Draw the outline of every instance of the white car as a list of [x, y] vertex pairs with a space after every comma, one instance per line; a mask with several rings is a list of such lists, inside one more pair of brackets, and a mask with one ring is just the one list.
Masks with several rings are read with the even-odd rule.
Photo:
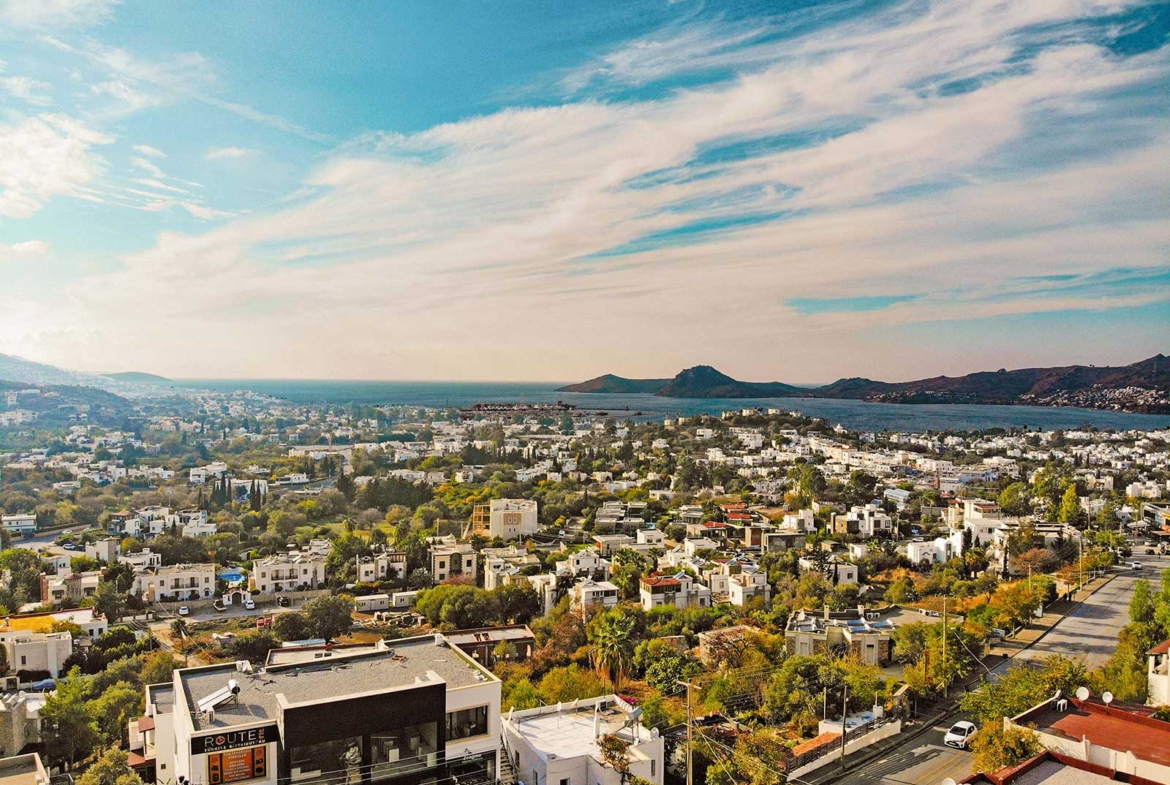
[[1138, 561], [1132, 561], [1129, 565], [1131, 569], [1136, 570], [1142, 570], [1142, 563]]
[[972, 722], [966, 721], [959, 721], [954, 724], [944, 736], [944, 745], [960, 749], [967, 749], [971, 738], [976, 732], [977, 728]]
[[256, 606], [255, 602], [250, 598], [245, 599], [244, 606], [246, 610], [255, 610]]
[[190, 610], [188, 606], [184, 605], [179, 607], [178, 612], [178, 616], [187, 616], [190, 614]]

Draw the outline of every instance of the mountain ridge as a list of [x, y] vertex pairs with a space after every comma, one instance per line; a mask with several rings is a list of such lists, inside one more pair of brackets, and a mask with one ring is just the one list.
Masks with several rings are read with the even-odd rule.
[[749, 398], [800, 397], [859, 400], [894, 403], [960, 403], [1018, 405], [1073, 406], [1153, 413], [1170, 413], [1170, 358], [1162, 354], [1124, 366], [1077, 365], [975, 372], [961, 376], [940, 376], [905, 382], [886, 382], [850, 376], [816, 388], [800, 387], [779, 382], [741, 382], [705, 364], [684, 370], [670, 380], [630, 379], [610, 374], [557, 389], [561, 392], [614, 393], [646, 392], [662, 397], [693, 398]]

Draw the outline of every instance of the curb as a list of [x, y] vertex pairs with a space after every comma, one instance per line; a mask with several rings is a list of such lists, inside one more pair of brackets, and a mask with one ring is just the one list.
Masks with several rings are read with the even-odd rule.
[[1110, 573], [1105, 581], [1091, 591], [1081, 600], [1075, 601], [1071, 608], [1060, 615], [1056, 622], [1043, 629], [1037, 637], [1010, 655], [1004, 658], [1002, 662], [996, 665], [996, 669], [1014, 659], [1021, 653], [1031, 648], [1041, 641], [1062, 621], [1070, 615], [1101, 589], [1110, 584], [1114, 578], [1122, 573]]
[[[898, 734], [896, 743], [881, 749], [874, 750], [863, 757], [858, 758], [847, 767], [838, 766], [833, 772], [822, 779], [798, 780], [806, 785], [829, 785], [851, 774], [851, 769], [866, 765], [891, 750], [913, 741], [923, 735], [941, 720], [945, 720], [959, 708], [957, 701], [941, 713], [923, 721], [922, 726], [907, 734]], [[1084, 599], [1075, 602], [1072, 608], [1060, 615], [1058, 621], [1048, 627], [1035, 639], [998, 664], [996, 668], [1010, 662], [1020, 653], [1027, 650], [1043, 639], [1058, 623], [1069, 615], [1102, 588], [1109, 584], [1119, 573], [1111, 573], [1106, 580], [1087, 594]], [[966, 692], [969, 685], [963, 684], [963, 691]]]

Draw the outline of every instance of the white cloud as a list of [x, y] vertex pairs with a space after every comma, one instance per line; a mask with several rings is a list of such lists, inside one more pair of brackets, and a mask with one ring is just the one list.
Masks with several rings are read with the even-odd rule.
[[[1163, 267], [1170, 236], [1170, 144], [1157, 111], [1126, 112], [1124, 89], [1163, 84], [1170, 73], [1167, 51], [1123, 58], [1077, 41], [1076, 19], [1115, 10], [1077, 0], [1036, 0], [1023, 4], [954, 0], [942, 6], [905, 6], [784, 40], [707, 25], [647, 51], [611, 57], [601, 80], [628, 82], [690, 72], [694, 59], [739, 72], [738, 78], [657, 98], [510, 109], [409, 134], [372, 134], [337, 149], [304, 183], [296, 198], [267, 213], [238, 217], [197, 235], [163, 234], [155, 247], [123, 258], [118, 272], [83, 279], [69, 290], [70, 313], [102, 326], [78, 352], [126, 346], [137, 327], [130, 304], [166, 299], [168, 307], [151, 326], [185, 357], [193, 319], [206, 326], [198, 338], [211, 343], [245, 331], [269, 351], [263, 364], [246, 353], [209, 359], [193, 344], [184, 373], [304, 375], [302, 347], [347, 347], [323, 355], [310, 374], [421, 378], [572, 377], [605, 370], [662, 373], [706, 361], [750, 377], [794, 378], [793, 369], [887, 375], [877, 362], [905, 370], [936, 359], [907, 344], [880, 346], [879, 329], [948, 318], [1088, 307], [1092, 300], [1077, 292], [1000, 303], [983, 288], [958, 305], [928, 293], [1056, 270], [1088, 274], [1112, 266]], [[877, 292], [924, 294], [921, 299], [876, 313], [801, 317], [783, 304], [793, 297], [840, 297]], [[143, 180], [140, 209], [181, 209], [204, 219], [227, 217]], [[564, 352], [564, 329], [533, 329], [532, 325], [564, 325], [566, 314], [601, 314], [575, 352]], [[1020, 43], [1058, 26], [1067, 42], [1015, 68]], [[700, 154], [775, 138], [808, 139], [802, 144], [720, 157]], [[956, 79], [987, 80], [979, 89], [951, 96], [937, 86]], [[1057, 156], [1057, 142], [1091, 141], [1092, 156]], [[1099, 298], [1103, 307], [1149, 302], [1152, 293]], [[788, 210], [784, 221], [734, 220]], [[381, 328], [389, 313], [395, 319], [392, 339]]]
[[130, 160], [132, 165], [146, 172], [156, 178], [162, 178], [166, 176], [165, 172], [154, 163], [141, 157], [132, 157]]
[[50, 247], [49, 243], [41, 240], [29, 240], [11, 244], [0, 243], [0, 263], [9, 262], [15, 262], [31, 258], [44, 257], [48, 252]]
[[0, 124], [0, 172], [0, 215], [15, 218], [25, 218], [37, 212], [47, 201], [56, 196], [74, 196], [92, 198], [84, 188], [105, 169], [104, 159], [93, 150], [95, 146], [112, 143], [113, 139], [64, 114], [42, 114], [11, 125]]
[[207, 160], [218, 160], [239, 159], [249, 157], [255, 154], [254, 150], [240, 147], [230, 146], [229, 147], [217, 148], [210, 150], [205, 156]]
[[25, 76], [0, 76], [0, 88], [11, 96], [25, 101], [33, 106], [47, 106], [52, 104], [53, 100], [50, 95], [53, 86], [48, 83]]
[[91, 95], [110, 98], [116, 103], [112, 108], [113, 114], [121, 114], [132, 113], [148, 107], [157, 106], [167, 102], [162, 97], [121, 79], [115, 79], [95, 83], [89, 87]]
[[0, 20], [14, 28], [30, 29], [79, 28], [89, 27], [106, 21], [112, 14], [113, 9], [119, 4], [119, 0], [0, 0]]
[[164, 159], [168, 157], [166, 153], [156, 148], [146, 145], [135, 145], [133, 149], [142, 155], [153, 158], [160, 158]]
[[318, 133], [280, 117], [239, 102], [225, 100], [215, 95], [212, 89], [217, 81], [215, 71], [205, 57], [196, 52], [177, 53], [165, 60], [149, 61], [135, 56], [127, 50], [90, 41], [82, 46], [75, 46], [51, 35], [42, 35], [38, 39], [57, 50], [78, 56], [103, 68], [112, 78], [90, 88], [95, 93], [120, 99], [129, 111], [181, 98], [192, 100], [217, 108], [256, 123], [319, 143], [332, 142], [331, 137]]

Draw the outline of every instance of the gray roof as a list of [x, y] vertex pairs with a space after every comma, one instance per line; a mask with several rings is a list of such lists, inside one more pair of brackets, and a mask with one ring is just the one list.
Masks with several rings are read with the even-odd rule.
[[479, 667], [464, 654], [446, 644], [437, 645], [435, 635], [391, 642], [385, 651], [349, 653], [341, 651], [311, 653], [319, 656], [300, 663], [283, 664], [251, 673], [239, 673], [234, 664], [182, 670], [180, 676], [188, 707], [195, 708], [200, 701], [227, 686], [228, 679], [235, 679], [240, 688], [238, 696], [215, 707], [213, 723], [193, 710], [193, 722], [196, 729], [215, 728], [277, 720], [280, 713], [277, 694], [292, 704], [350, 696], [411, 685], [431, 671], [447, 682], [449, 690], [496, 679], [489, 672]]

